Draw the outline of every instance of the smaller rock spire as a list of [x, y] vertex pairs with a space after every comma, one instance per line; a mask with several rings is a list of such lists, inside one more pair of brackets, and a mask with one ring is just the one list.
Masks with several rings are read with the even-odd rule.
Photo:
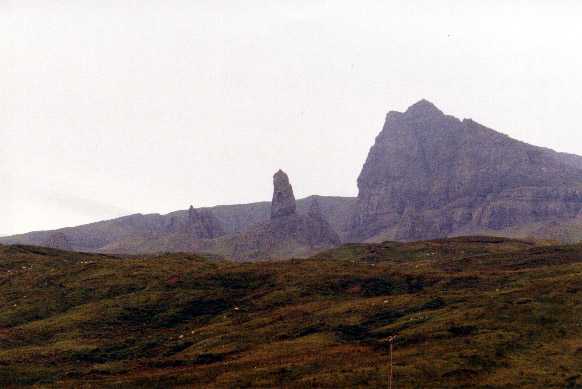
[[271, 219], [292, 215], [296, 213], [296, 203], [292, 187], [289, 181], [287, 174], [280, 169], [273, 177], [273, 183], [274, 187], [273, 198], [271, 208]]
[[197, 212], [193, 206], [194, 205], [190, 205], [188, 212], [188, 221], [191, 222], [197, 217]]
[[183, 228], [183, 232], [189, 233], [196, 239], [211, 239], [225, 234], [222, 226], [218, 220], [214, 216], [210, 210], [206, 209], [196, 209], [191, 205], [188, 210], [188, 214], [187, 219]]
[[323, 215], [318, 201], [316, 197], [313, 197], [311, 203], [310, 208], [307, 215], [313, 218], [319, 219], [323, 218]]

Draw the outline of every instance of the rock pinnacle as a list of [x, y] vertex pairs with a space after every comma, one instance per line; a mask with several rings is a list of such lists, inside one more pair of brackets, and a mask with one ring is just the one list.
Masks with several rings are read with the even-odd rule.
[[273, 198], [271, 208], [271, 219], [283, 217], [295, 214], [296, 212], [296, 203], [292, 187], [290, 183], [287, 174], [280, 169], [273, 177], [273, 183], [274, 187]]

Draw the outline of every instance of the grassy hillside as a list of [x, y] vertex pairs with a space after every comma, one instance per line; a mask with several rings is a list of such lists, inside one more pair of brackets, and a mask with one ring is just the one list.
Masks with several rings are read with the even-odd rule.
[[582, 387], [582, 246], [540, 246], [530, 242], [491, 238], [459, 238], [440, 241], [349, 245], [323, 253], [312, 259], [240, 264], [183, 254], [143, 257], [120, 257], [66, 252], [23, 246], [0, 246], [0, 387], [35, 385], [42, 387], [360, 387], [386, 387], [389, 357], [385, 338], [398, 334], [394, 357], [397, 387], [475, 387], [492, 388], [523, 387]]

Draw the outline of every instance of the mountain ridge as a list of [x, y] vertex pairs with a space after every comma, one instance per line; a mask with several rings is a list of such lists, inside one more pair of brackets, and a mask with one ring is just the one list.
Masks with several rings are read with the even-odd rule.
[[[379, 242], [385, 240], [407, 241], [479, 234], [486, 234], [522, 238], [550, 238], [566, 242], [576, 242], [582, 239], [582, 156], [560, 152], [529, 144], [487, 127], [469, 118], [460, 119], [446, 114], [428, 100], [422, 98], [403, 112], [388, 111], [381, 133], [377, 136], [358, 177], [358, 197], [312, 196], [287, 204], [291, 207], [296, 204], [298, 216], [308, 215], [313, 199], [317, 199], [323, 217], [342, 242]], [[80, 226], [0, 238], [0, 243], [22, 243], [85, 251], [123, 253], [150, 253], [166, 251], [190, 251], [216, 247], [221, 251], [246, 233], [251, 240], [269, 233], [266, 227], [273, 212], [273, 201], [198, 208], [176, 211], [166, 214], [136, 214]], [[284, 256], [305, 255], [303, 247], [288, 250]], [[232, 250], [225, 253], [237, 257]], [[291, 208], [282, 211], [288, 214]]]
[[[72, 249], [80, 251], [98, 252], [107, 243], [127, 237], [131, 238], [137, 235], [145, 240], [149, 236], [170, 224], [172, 218], [185, 219], [188, 214], [188, 209], [182, 209], [165, 214], [155, 213], [137, 213], [112, 219], [71, 227], [64, 227], [56, 230], [36, 231], [20, 234], [0, 237], [0, 244], [27, 244], [43, 246], [52, 232], [61, 232], [76, 237]], [[225, 235], [238, 233], [252, 226], [269, 220], [271, 201], [244, 204], [222, 205], [210, 207], [193, 208], [198, 211], [210, 211], [221, 223], [226, 232]], [[318, 200], [323, 212], [336, 231], [340, 234], [345, 234], [352, 208], [355, 203], [356, 197], [330, 196], [323, 196], [313, 195], [297, 200], [298, 213], [307, 214], [314, 198]], [[87, 236], [91, 237], [96, 241], [88, 242]], [[151, 253], [155, 251], [146, 250]]]
[[371, 149], [358, 180], [359, 192], [357, 210], [353, 220], [351, 240], [406, 240], [441, 238], [454, 234], [463, 229], [489, 228], [500, 231], [508, 227], [556, 218], [573, 219], [582, 207], [582, 170], [577, 167], [582, 158], [562, 154], [516, 140], [469, 119], [460, 120], [441, 111], [428, 101], [422, 100], [403, 113], [392, 111], [388, 114], [382, 130]]

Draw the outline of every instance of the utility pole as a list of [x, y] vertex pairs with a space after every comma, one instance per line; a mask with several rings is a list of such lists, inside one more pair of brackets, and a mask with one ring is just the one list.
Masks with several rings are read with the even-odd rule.
[[395, 335], [388, 338], [387, 341], [389, 344], [389, 349], [390, 357], [389, 355], [390, 360], [389, 375], [389, 389], [393, 389], [393, 349], [394, 343], [397, 337], [396, 335]]

